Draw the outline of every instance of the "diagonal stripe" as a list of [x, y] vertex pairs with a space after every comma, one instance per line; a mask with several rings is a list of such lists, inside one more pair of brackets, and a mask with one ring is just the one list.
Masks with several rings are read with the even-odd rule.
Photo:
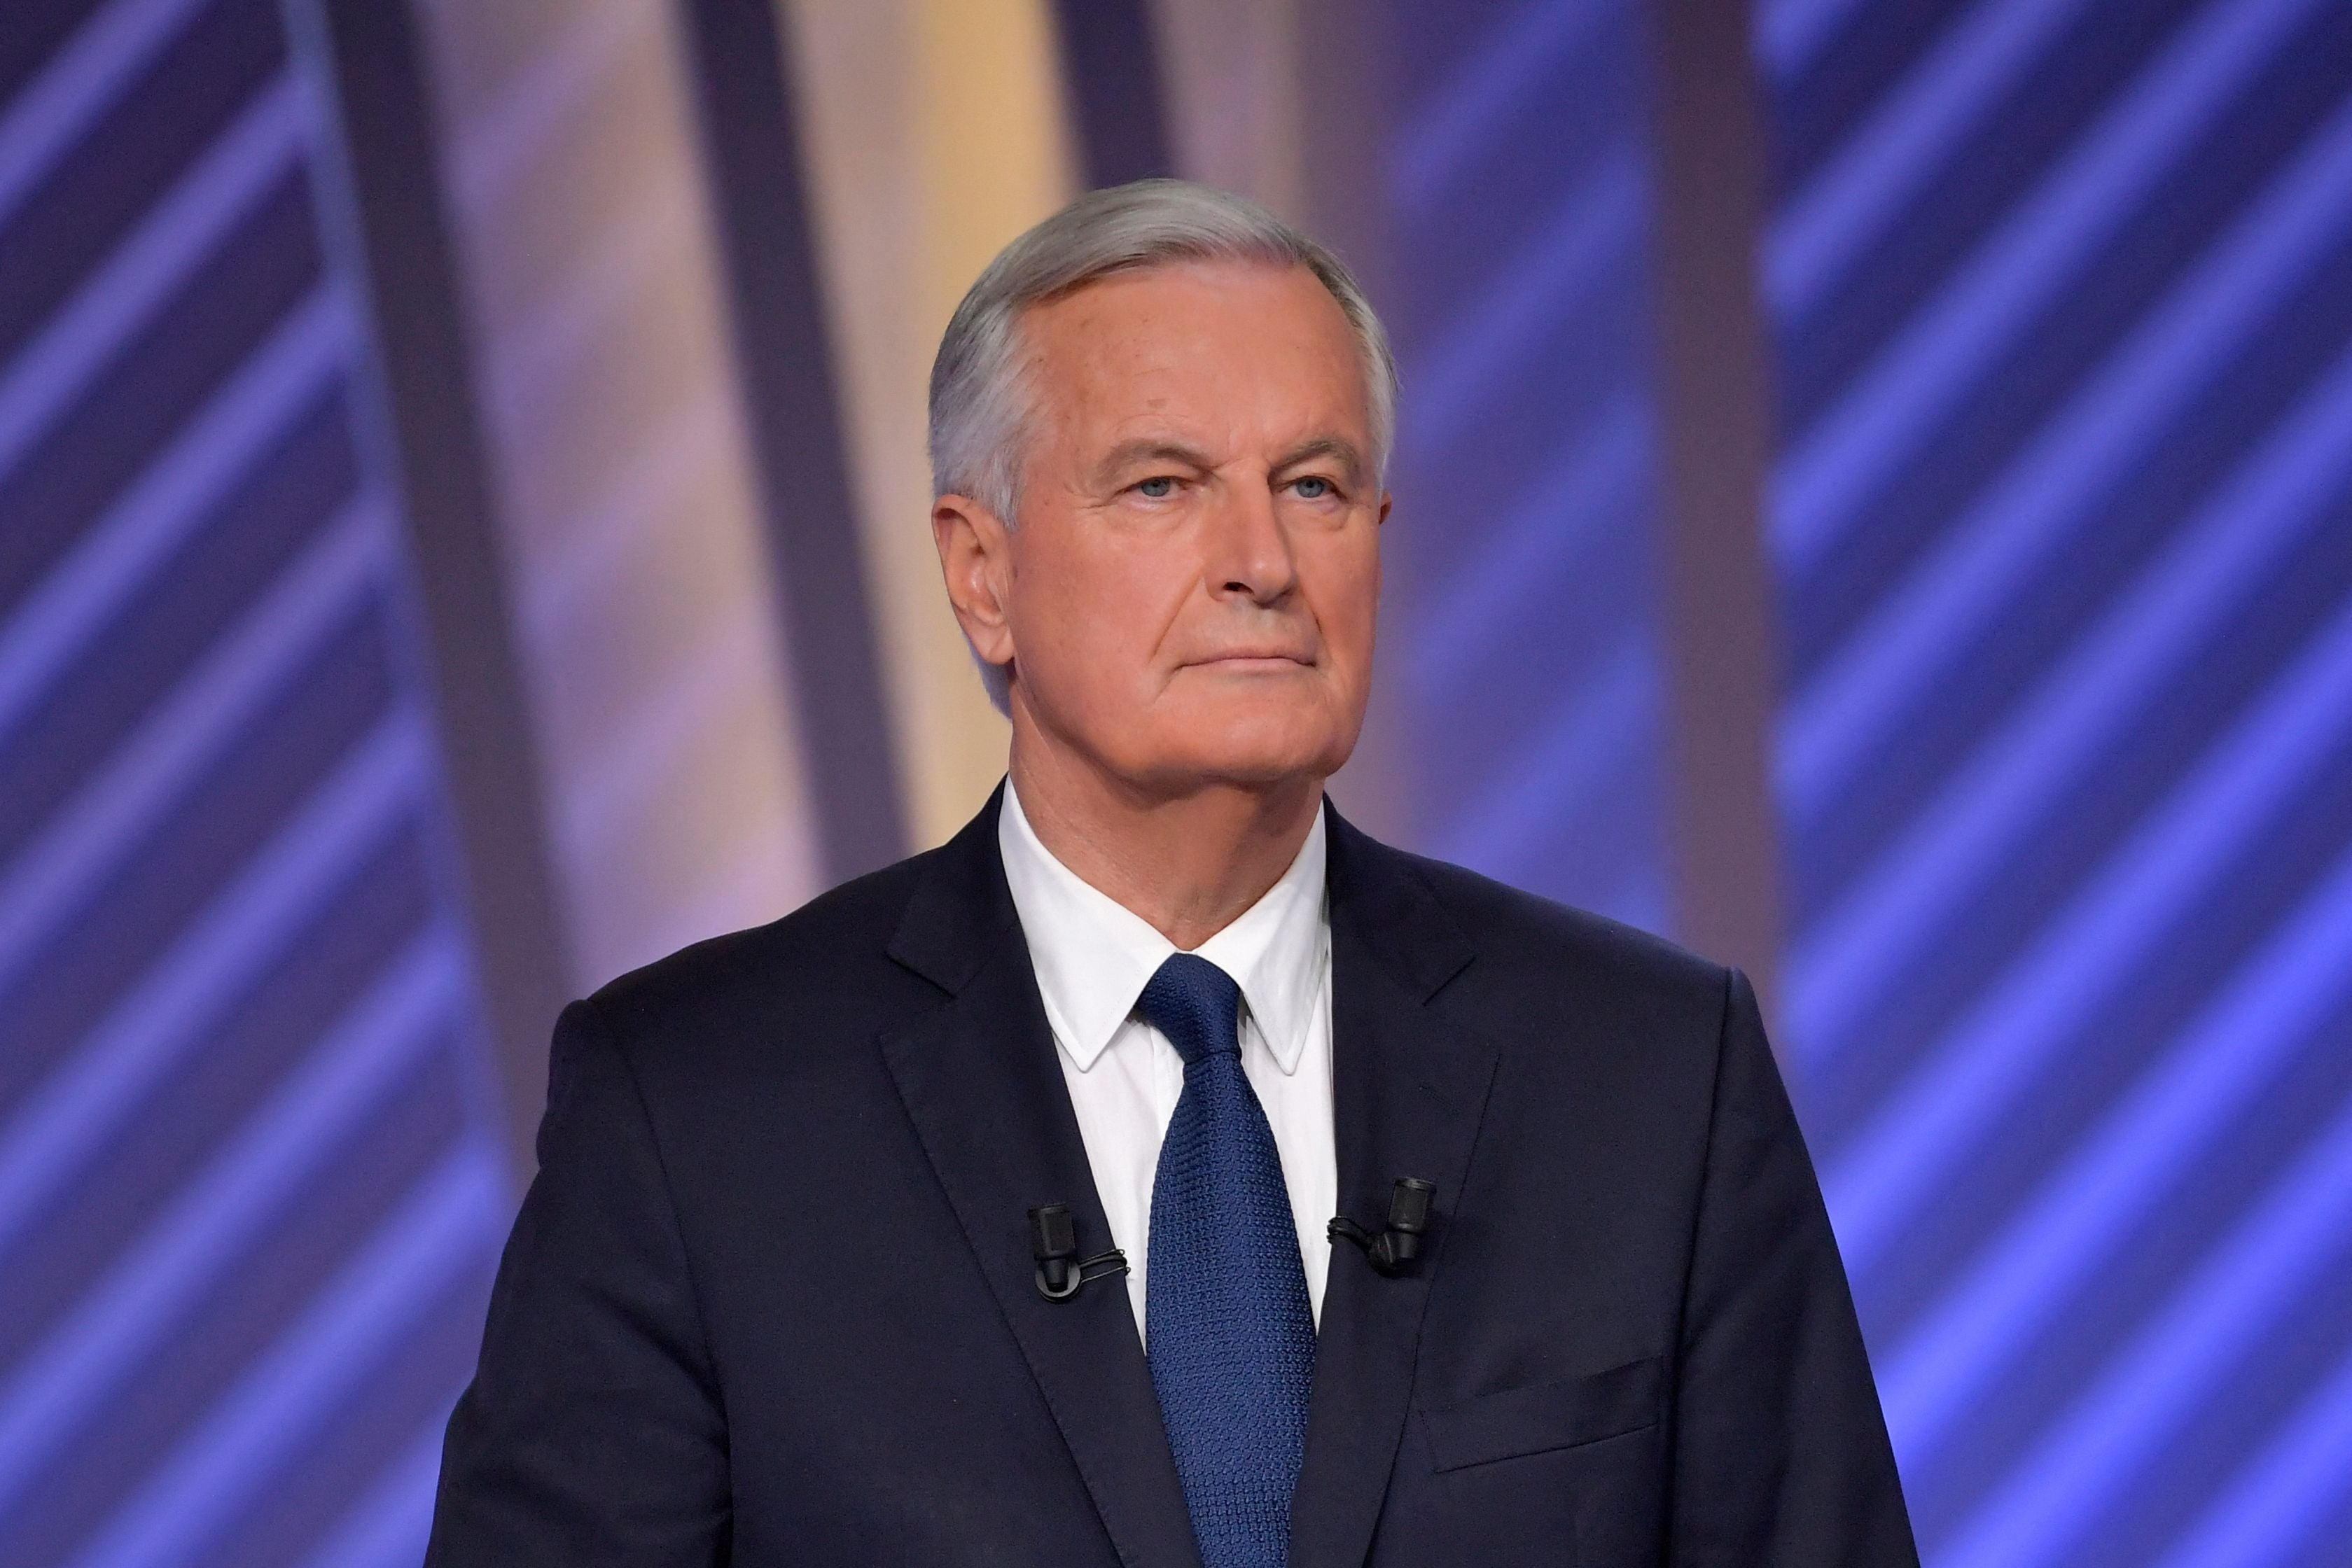
[[1766, 242], [1764, 289], [1771, 308], [1785, 319], [1804, 316], [1822, 303], [1822, 296], [1852, 268], [1867, 246], [1899, 218], [2003, 93], [2035, 63], [2037, 54], [2075, 20], [2090, 0], [1986, 0], [1965, 10], [1948, 36], [1843, 139], [1839, 152], [1781, 207]]
[[2079, 270], [2223, 110], [2321, 0], [2212, 0], [1996, 230], [1977, 246], [1943, 287], [1843, 389], [1836, 402], [1784, 455], [1777, 481], [1775, 543], [1786, 571], [1800, 578], [1811, 572], [1863, 517], [1864, 502], [1899, 464], [1930, 437], [1937, 423], [2063, 289], [2078, 281]]
[[[2182, 0], [2145, 15], [2125, 0], [1963, 0], [1934, 15], [1864, 0], [1759, 0], [1755, 39], [1783, 121], [1815, 149], [1776, 202], [1761, 280], [1782, 361], [1841, 361], [1780, 447], [1771, 494], [1785, 610], [1804, 618], [1827, 583], [1848, 608], [1782, 703], [1774, 768], [1790, 848], [1817, 897], [1786, 953], [1788, 1040], [1830, 1096], [1822, 1176], [1874, 1344], [1883, 1406], [1937, 1568], [2029, 1568], [2130, 1559], [2184, 1568], [2333, 1562], [2351, 1490], [2352, 1359], [2331, 1291], [2352, 1260], [2352, 1106], [2333, 1092], [2289, 1134], [2256, 1124], [2336, 1048], [2352, 998], [2352, 841], [2304, 821], [2352, 756], [2352, 604], [2334, 590], [2352, 455], [2352, 343], [2317, 299], [2352, 245], [2352, 109], [2335, 65], [2343, 7], [2304, 0]], [[2229, 1200], [2177, 1241], [2196, 1250], [2159, 1279], [2125, 1269], [2219, 1171]], [[1900, 559], [1864, 549], [1887, 499], [1919, 501], [1929, 529]], [[2114, 1034], [2113, 1011], [2147, 985], [2192, 988], [2136, 1041]], [[2056, 68], [2120, 27], [2140, 38], [2095, 84]], [[1984, 221], [1940, 240], [1911, 231], [1948, 191]], [[2048, 1102], [2089, 1049], [2108, 1069], [2052, 1126]], [[1983, 1171], [2010, 1197], [1960, 1226], [1952, 1198]], [[1992, 660], [2028, 620], [2049, 650], [2023, 669]], [[2119, 298], [2132, 245], [2153, 233], [2168, 255]], [[1930, 758], [1914, 741], [1953, 712], [1978, 716]], [[1877, 827], [1847, 808], [1888, 785], [1904, 797]], [[1909, 290], [1885, 272], [1896, 249], [1926, 237]], [[1953, 423], [1997, 423], [1993, 447], [1945, 442]], [[1889, 306], [1885, 322], [1856, 318], [1841, 290]], [[1977, 951], [1998, 890], [2000, 952]], [[2164, 496], [2148, 480], [2173, 458], [2188, 465]], [[2115, 570], [2078, 584], [2092, 556]]]
[[205, 1170], [185, 1184], [91, 1288], [0, 1381], [0, 1511], [37, 1478], [39, 1467], [56, 1447], [86, 1429], [100, 1403], [220, 1282], [220, 1275], [282, 1205], [299, 1201], [300, 1184], [342, 1143], [420, 1054], [460, 998], [462, 960], [447, 930], [434, 930], [416, 938], [313, 1048], [309, 1059], [232, 1134]]
[[448, 140], [453, 152], [450, 187], [469, 225], [493, 217], [496, 205], [511, 199], [516, 185], [565, 131], [574, 128], [584, 99], [614, 81], [617, 70], [625, 68], [629, 49], [645, 46], [645, 30], [661, 20], [660, 9], [630, 0], [570, 0], [553, 43], [542, 43], [530, 63], [497, 98], [490, 110], [466, 120]]
[[747, 617], [734, 616], [705, 622], [706, 642], [699, 647], [673, 649], [682, 666], [669, 669], [667, 679], [599, 739], [597, 749], [576, 764], [572, 784], [561, 806], [561, 839], [572, 863], [590, 863], [625, 838], [629, 825], [645, 820], [647, 804], [660, 800], [656, 790], [661, 774], [692, 754], [689, 737], [707, 735], [730, 713], [739, 713], [763, 690], [761, 663], [769, 646], [763, 629]]
[[446, 1409], [436, 1414], [331, 1526], [321, 1543], [304, 1559], [304, 1568], [414, 1568], [425, 1556], [434, 1507], [446, 1420]]
[[1444, 859], [1474, 866], [1506, 864], [1530, 838], [1561, 821], [1577, 821], [1601, 774], [1622, 756], [1628, 737], [1640, 733], [1654, 706], [1658, 681], [1654, 653], [1638, 629], [1621, 637], [1610, 653], [1584, 673], [1576, 689], [1549, 718], [1509, 768], [1438, 826], [1433, 852]]
[[1783, 726], [1783, 796], [1799, 821], [1812, 820], [1912, 706], [1926, 700], [1956, 652], [1970, 646], [2018, 593], [2021, 579], [2079, 528], [2080, 512], [2189, 410], [2230, 355], [2270, 321], [2280, 291], [2321, 263], [2352, 222], [2352, 101], [2348, 101], [2183, 280], [1966, 511], [1945, 528], [1937, 546], [1875, 601], [1868, 617], [1792, 701]]
[[173, 37], [201, 0], [110, 0], [79, 27], [33, 82], [18, 92], [0, 115], [0, 225], [5, 225], [68, 148], [88, 133], [138, 74]]
[[2179, 531], [2174, 539], [1992, 734], [1980, 742], [1843, 898], [1811, 923], [1791, 953], [1789, 1006], [1798, 1035], [1826, 1054], [1842, 1050], [1860, 1018], [2009, 857], [2037, 810], [2094, 768], [2130, 719], [2153, 704], [2230, 612], [2278, 562], [2352, 474], [2352, 353], [2348, 351]]
[[492, 414], [499, 429], [517, 432], [546, 427], [554, 410], [575, 397], [582, 358], [610, 339], [615, 324], [651, 279], [669, 276], [664, 269], [676, 264], [677, 236], [698, 218], [684, 191], [668, 187], [636, 203], [625, 217], [600, 229], [593, 246], [583, 249], [517, 323], [498, 332], [483, 359], [491, 369]]
[[321, 286], [285, 318], [133, 483], [0, 624], [0, 742], [170, 552], [184, 540], [244, 471], [341, 369], [352, 329], [347, 307], [339, 291]]
[[1927, 1454], [2032, 1335], [2054, 1319], [2160, 1199], [2168, 1183], [2195, 1164], [2352, 992], [2352, 854], [2347, 855], [2085, 1137], [1962, 1274], [1942, 1291], [1929, 1317], [1881, 1362], [1880, 1387], [1888, 1419], [1914, 1456]]
[[1478, 154], [1507, 136], [1513, 115], [1544, 106], [1530, 97], [1558, 85], [1563, 58], [1580, 49], [1595, 25], [1612, 14], [1612, 7], [1593, 0], [1576, 0], [1569, 4], [1524, 4], [1427, 95], [1423, 104], [1391, 139], [1387, 187], [1395, 204], [1409, 211], [1429, 208], [1446, 193], [1447, 187]]
[[210, 1414], [182, 1439], [97, 1536], [72, 1558], [75, 1568], [165, 1568], [199, 1558], [213, 1534], [266, 1483], [319, 1422], [465, 1267], [488, 1263], [503, 1224], [507, 1203], [499, 1161], [479, 1142], [467, 1142], [446, 1155], [337, 1273], [283, 1336], [250, 1366]]
[[0, 477], [5, 476], [82, 392], [90, 378], [112, 358], [294, 161], [306, 108], [293, 76], [281, 72], [263, 88], [50, 319], [0, 371]]
[[1864, 4], [1866, 0], [1760, 0], [1755, 8], [1756, 47], [1772, 77], [1783, 85], [1810, 67]]
[[2302, 1403], [2186, 1533], [2186, 1538], [2159, 1562], [2157, 1568], [2263, 1568], [2317, 1561], [2320, 1548], [2311, 1538], [2352, 1488], [2345, 1456], [2352, 1451], [2352, 1354]]
[[388, 525], [379, 503], [359, 500], [327, 526], [263, 597], [77, 789], [63, 808], [0, 873], [0, 990], [6, 988], [62, 921], [81, 906], [93, 884], [120, 862], [269, 698], [366, 591], [376, 584], [386, 559]]
[[2146, 1461], [2221, 1385], [2235, 1358], [2251, 1348], [2295, 1304], [2322, 1266], [2352, 1241], [2352, 1104], [2347, 1104], [2140, 1333], [2110, 1361], [2099, 1378], [2015, 1464], [1996, 1491], [1962, 1526], [1954, 1543], [1935, 1555], [1939, 1568], [2036, 1568], [2044, 1563], [2078, 1561], [2077, 1542], [2132, 1469]]
[[1613, 398], [1549, 468], [1523, 488], [1528, 501], [1492, 529], [1469, 565], [1427, 591], [1428, 609], [1413, 619], [1417, 661], [1404, 675], [1423, 692], [1443, 693], [1475, 678], [1477, 661], [1491, 653], [1494, 639], [1506, 635], [1529, 598], [1541, 592], [1595, 542], [1622, 543], [1621, 530], [1633, 507], [1650, 451], [1648, 422], [1640, 401], [1627, 393]]
[[1657, 932], [1672, 930], [1675, 916], [1664, 874], [1654, 854], [1622, 854], [1623, 868], [1607, 880], [1586, 904], [1592, 912], [1645, 931]]
[[371, 852], [399, 814], [415, 808], [426, 758], [424, 732], [415, 713], [399, 709], [386, 716], [348, 755], [233, 882], [194, 916], [175, 944], [124, 994], [54, 1072], [17, 1106], [0, 1132], [0, 1256], [5, 1256], [26, 1225], [110, 1137], [117, 1127], [259, 971], [282, 954], [325, 895]]
[[2284, 799], [2352, 729], [2352, 603], [2347, 603], [2106, 862], [2096, 879], [2070, 900], [2032, 945], [1874, 1112], [1858, 1137], [1832, 1157], [1825, 1183], [1849, 1270], [1864, 1275], [2001, 1114], [2137, 963], [2147, 960], [2166, 929], [2240, 856]]
[[1533, 331], [1564, 315], [1562, 302], [1586, 294], [1638, 244], [1643, 202], [1639, 168], [1633, 149], [1621, 142], [1609, 145], [1555, 208], [1551, 221], [1507, 260], [1491, 287], [1481, 292], [1469, 319], [1456, 324], [1416, 360], [1417, 423], [1412, 436], [1416, 454], [1443, 450], [1485, 413], [1513, 361], [1526, 352]]
[[520, 562], [525, 579], [516, 585], [525, 646], [536, 649], [549, 648], [561, 630], [582, 615], [603, 613], [603, 596], [635, 558], [631, 551], [661, 536], [660, 519], [690, 485], [705, 481], [724, 457], [730, 403], [714, 388], [680, 402], [647, 431], [622, 470], [603, 489], [593, 508], [569, 520], [561, 547], [547, 559], [528, 558]]

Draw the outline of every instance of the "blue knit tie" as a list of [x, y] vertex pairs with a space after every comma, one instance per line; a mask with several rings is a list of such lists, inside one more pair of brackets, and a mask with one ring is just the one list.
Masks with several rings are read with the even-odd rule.
[[1303, 1458], [1316, 1337], [1294, 1216], [1270, 1124], [1243, 1070], [1238, 1040], [1239, 990], [1234, 980], [1207, 960], [1180, 952], [1166, 960], [1142, 991], [1137, 1009], [1171, 1040], [1184, 1061], [1184, 1084], [1159, 1155], [1151, 1203], [1147, 1281], [1148, 1361], [1204, 1568], [1283, 1568], [1288, 1553], [1290, 1506]]

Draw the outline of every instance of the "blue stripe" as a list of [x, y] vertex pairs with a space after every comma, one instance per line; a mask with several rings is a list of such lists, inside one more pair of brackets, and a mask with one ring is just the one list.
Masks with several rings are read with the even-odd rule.
[[1760, 0], [1754, 9], [1757, 48], [1769, 75], [1784, 84], [1804, 72], [1869, 0]]
[[331, 1527], [321, 1542], [303, 1559], [303, 1568], [412, 1568], [424, 1558], [436, 1490], [446, 1422], [436, 1414]]
[[509, 1205], [501, 1160], [481, 1141], [467, 1141], [452, 1151], [328, 1281], [300, 1317], [141, 1484], [100, 1533], [70, 1559], [75, 1568], [168, 1568], [197, 1559], [211, 1537], [263, 1486], [391, 1343], [412, 1331], [418, 1315], [465, 1270], [487, 1268], [506, 1222]]
[[1955, 404], [2017, 340], [2035, 316], [2079, 277], [2080, 269], [2177, 161], [2192, 150], [2253, 75], [2312, 14], [2322, 0], [2212, 0], [2086, 136], [1961, 264], [1940, 289], [1842, 391], [1837, 402], [1784, 455], [1775, 485], [1775, 546], [1787, 571], [1800, 578], [1813, 571], [1864, 517], [1864, 504], [1899, 463], [1920, 450]]
[[[1831, 1156], [1825, 1183], [1849, 1266], [1864, 1273], [1956, 1174], [1958, 1166], [2137, 965], [2149, 959], [2164, 934], [2251, 845], [2283, 800], [2352, 729], [2352, 603], [2347, 603], [2158, 810], [2105, 862], [2097, 878], [2052, 917], [2032, 945], [1873, 1113], [1860, 1134]], [[1808, 1059], [1808, 1071], [1822, 1071], [1827, 1061]]]
[[1446, 448], [1486, 414], [1498, 392], [1510, 384], [1507, 371], [1525, 352], [1533, 330], [1568, 311], [1568, 304], [1598, 289], [1610, 267], [1621, 264], [1638, 236], [1643, 207], [1639, 170], [1632, 147], [1618, 142], [1602, 151], [1579, 183], [1556, 204], [1550, 222], [1507, 259], [1490, 287], [1479, 295], [1462, 319], [1415, 357], [1412, 375], [1414, 422], [1409, 430], [1414, 457]]
[[2264, 1568], [2320, 1561], [2325, 1549], [2315, 1537], [2330, 1514], [2352, 1491], [2352, 1469], [2344, 1460], [2352, 1450], [2352, 1355], [2347, 1355], [2188, 1530], [2185, 1539], [2161, 1560], [2157, 1568]]
[[347, 756], [236, 879], [196, 915], [169, 951], [114, 1004], [68, 1059], [0, 1125], [0, 1257], [26, 1227], [110, 1138], [121, 1124], [262, 967], [286, 950], [294, 935], [391, 827], [415, 809], [427, 751], [415, 714], [404, 711], [389, 715]]
[[63, 808], [0, 872], [0, 988], [5, 988], [62, 923], [85, 905], [93, 886], [144, 838], [200, 773], [222, 761], [222, 749], [287, 683], [337, 624], [383, 583], [388, 525], [378, 502], [355, 502], [315, 538], [265, 595], [78, 789]]
[[295, 163], [301, 109], [292, 78], [281, 74], [265, 86], [71, 298], [0, 371], [0, 476], [5, 476], [32, 444], [76, 402], [89, 381], [157, 311], [173, 293]]
[[1868, 246], [1917, 201], [1985, 115], [2034, 64], [2039, 51], [2071, 25], [2092, 0], [1979, 0], [1845, 139], [1840, 152], [1781, 206], [1771, 225], [1765, 247], [1764, 289], [1773, 311], [1787, 319], [1803, 316], [1851, 272]]
[[2352, 1396], [2330, 1389], [2292, 1408], [2300, 1382], [2352, 1367], [2352, 1324], [2331, 1300], [2352, 1264], [2352, 1116], [2339, 1047], [2352, 999], [2352, 319], [2330, 288], [2352, 248], [2352, 112], [2343, 8], [2299, 0], [1974, 0], [1929, 14], [1886, 0], [1783, 0], [1759, 22], [1799, 182], [1780, 197], [1768, 243], [1766, 294], [1796, 409], [1773, 483], [1775, 544], [1797, 673], [1784, 695], [1775, 768], [1801, 921], [1783, 966], [1793, 1088], [1815, 1146], [1928, 1563], [2308, 1563], [2352, 1490], [2338, 1460]]
[[2024, 1199], [1999, 1234], [1940, 1291], [1931, 1315], [1881, 1360], [1880, 1385], [1889, 1419], [1913, 1452], [1931, 1450], [2036, 1332], [2043, 1331], [2149, 1214], [2168, 1186], [2229, 1131], [2232, 1122], [2352, 997], [2352, 853], [2347, 853], [2319, 886], [2070, 1153], [2061, 1168]]
[[61, 1315], [47, 1338], [21, 1358], [0, 1384], [0, 1512], [37, 1479], [47, 1455], [82, 1432], [127, 1375], [222, 1283], [221, 1275], [273, 1215], [337, 1149], [356, 1135], [359, 1122], [416, 1061], [462, 999], [462, 961], [446, 930], [418, 937], [313, 1048], [306, 1064], [289, 1077], [113, 1261], [103, 1279]]
[[110, 0], [79, 28], [32, 83], [16, 95], [0, 116], [0, 225], [5, 225], [74, 143], [87, 134], [174, 36], [203, 0]]
[[37, 698], [56, 682], [149, 576], [192, 532], [257, 457], [342, 370], [352, 329], [348, 311], [340, 294], [324, 287], [306, 298], [246, 360], [107, 512], [82, 533], [71, 549], [0, 623], [0, 740], [5, 740]]
[[2291, 550], [2352, 475], [2352, 351], [2347, 351], [2295, 410], [2180, 529], [2171, 543], [1972, 753], [1839, 902], [1809, 924], [1790, 955], [1788, 1005], [1800, 1037], [1834, 1050], [1911, 967], [1929, 957], [1928, 945], [2012, 858], [2041, 807], [2093, 769], [2134, 718], [2147, 712], [2212, 637], [2224, 618]]
[[[282, 1555], [303, 1542], [357, 1559], [419, 1550], [433, 1450], [419, 1443], [328, 1540], [315, 1512], [352, 1463], [389, 1464], [420, 1416], [439, 1424], [514, 1196], [471, 946], [454, 864], [429, 706], [418, 702], [403, 529], [350, 422], [369, 343], [356, 287], [308, 199], [312, 158], [335, 143], [314, 56], [294, 59], [270, 0], [110, 0], [61, 5], [13, 51], [0, 91], [0, 244], [34, 267], [9, 316], [0, 369], [0, 483], [19, 516], [0, 524], [0, 747], [17, 783], [0, 853], [0, 988], [21, 1019], [0, 1060], [0, 1558], [159, 1563]], [[659, 32], [643, 7], [614, 6], [608, 35], [647, 40]]]
[[1423, 591], [1428, 606], [1415, 616], [1412, 632], [1420, 660], [1403, 674], [1424, 693], [1439, 695], [1478, 679], [1476, 665], [1532, 607], [1528, 601], [1557, 589], [1562, 580], [1591, 570], [1591, 555], [1599, 549], [1622, 548], [1629, 517], [1643, 494], [1651, 444], [1644, 408], [1632, 394], [1621, 392], [1527, 487], [1516, 513], [1490, 528], [1480, 552], [1465, 567]]
[[2320, 1267], [2352, 1239], [2352, 1106], [2346, 1107], [2267, 1192], [2252, 1212], [2172, 1295], [2155, 1320], [2111, 1359], [2097, 1382], [2015, 1463], [1999, 1488], [1936, 1556], [1940, 1568], [2036, 1568], [2042, 1563], [2079, 1562], [2081, 1533], [2118, 1487], [2221, 1384], [2235, 1357], [2256, 1343], [2288, 1312]]
[[1522, 754], [1435, 829], [1433, 853], [1476, 867], [1496, 867], [1512, 861], [1516, 850], [1561, 821], [1577, 821], [1597, 795], [1598, 780], [1624, 750], [1626, 735], [1639, 730], [1657, 698], [1655, 658], [1643, 637], [1635, 632], [1621, 637], [1552, 710], [1534, 727]]
[[2188, 411], [2230, 354], [2273, 319], [2281, 292], [2320, 263], [2352, 226], [2352, 102], [2347, 102], [2161, 305], [2152, 309], [2094, 378], [2041, 428], [2027, 447], [1945, 531], [1942, 542], [1877, 601], [1869, 618], [1793, 699], [1783, 725], [1782, 781], [1789, 810], [1801, 823], [1815, 819], [1871, 749], [1884, 744], [1907, 707], [1930, 700], [1936, 682], [2016, 596], [2025, 577], [2079, 526], [2089, 500], [2126, 473]]
[[1479, 154], [1509, 137], [1511, 118], [1526, 111], [1544, 112], [1543, 89], [1556, 82], [1564, 58], [1576, 53], [1612, 8], [1594, 0], [1538, 0], [1522, 5], [1421, 101], [1392, 137], [1386, 174], [1391, 201], [1408, 213], [1433, 207]]

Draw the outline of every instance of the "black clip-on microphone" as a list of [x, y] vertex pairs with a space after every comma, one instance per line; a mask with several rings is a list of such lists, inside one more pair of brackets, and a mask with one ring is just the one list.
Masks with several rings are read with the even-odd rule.
[[1115, 1248], [1084, 1260], [1078, 1259], [1074, 1220], [1066, 1204], [1057, 1203], [1028, 1209], [1033, 1252], [1036, 1260], [1035, 1281], [1039, 1293], [1050, 1301], [1064, 1301], [1075, 1297], [1086, 1283], [1130, 1271], [1123, 1250]]
[[1410, 1270], [1417, 1259], [1421, 1239], [1429, 1229], [1429, 1215], [1435, 1189], [1432, 1182], [1402, 1176], [1395, 1181], [1385, 1226], [1377, 1234], [1344, 1216], [1332, 1218], [1327, 1231], [1331, 1239], [1347, 1239], [1363, 1249], [1373, 1269], [1384, 1276], [1396, 1276]]

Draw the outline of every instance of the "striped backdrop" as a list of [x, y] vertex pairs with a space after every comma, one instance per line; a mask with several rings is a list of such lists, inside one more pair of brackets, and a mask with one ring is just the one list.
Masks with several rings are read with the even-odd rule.
[[[949, 308], [987, 255], [1092, 176], [1166, 165], [1245, 189], [1343, 244], [1396, 330], [1406, 382], [1376, 724], [1339, 799], [1410, 845], [1670, 932], [1699, 884], [1675, 855], [1689, 669], [1663, 538], [1688, 421], [1665, 407], [1666, 233], [1693, 234], [1659, 131], [1693, 108], [1651, 0], [401, 0], [416, 58], [379, 57], [431, 134], [381, 146], [384, 105], [316, 35], [385, 12], [376, 0], [16, 0], [0, 24], [0, 1564], [378, 1564], [416, 1560], [444, 1415], [477, 1346], [486, 1279], [523, 1176], [543, 1028], [513, 1038], [513, 967], [485, 961], [483, 778], [544, 838], [554, 930], [530, 936], [572, 992], [706, 932], [780, 914], [879, 845], [944, 838], [994, 782], [1003, 740], [940, 597], [923, 523], [922, 373]], [[1786, 879], [1778, 1035], [1849, 1258], [1930, 1564], [2319, 1565], [2352, 1555], [2352, 20], [2340, 0], [1754, 0], [1763, 123], [1713, 126], [1770, 163], [1751, 261], [1769, 349], [1779, 431], [1762, 496], [1781, 645], [1729, 651], [1783, 673], [1769, 761]], [[418, 484], [418, 354], [478, 450], [480, 517], [402, 504]], [[421, 181], [447, 298], [351, 239], [353, 206]], [[505, 749], [459, 743], [471, 677], [497, 676], [523, 711]], [[453, 525], [478, 528], [483, 581], [423, 570]], [[445, 361], [373, 325], [396, 305], [446, 332]], [[487, 640], [450, 636], [452, 604], [509, 615]]]
[[349, 278], [323, 262], [312, 166], [323, 120], [268, 0], [19, 0], [0, 34], [0, 1563], [105, 1565], [414, 1563], [446, 1406], [467, 1374], [513, 1188], [442, 815], [435, 724], [416, 676], [396, 517], [353, 423], [364, 316]]
[[1776, 766], [1793, 896], [1785, 980], [1787, 1037], [1929, 1561], [1939, 1568], [2146, 1563], [2179, 1568], [2352, 1562], [2352, 16], [2328, 0], [1769, 0], [1757, 16], [1757, 54], [1774, 105], [1778, 190], [1758, 269], [1776, 336], [1781, 424], [1769, 539], [1783, 584], [1788, 672]]

